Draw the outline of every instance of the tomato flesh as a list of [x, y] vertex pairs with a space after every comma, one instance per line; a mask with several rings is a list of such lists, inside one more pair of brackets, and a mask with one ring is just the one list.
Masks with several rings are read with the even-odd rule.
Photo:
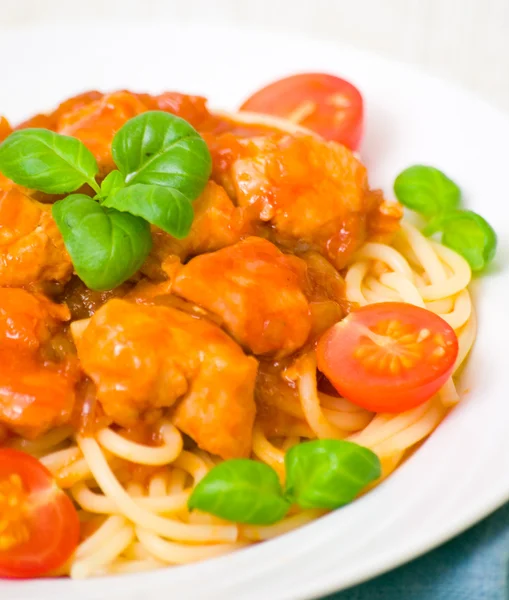
[[36, 459], [26, 453], [11, 449], [0, 449], [0, 578], [28, 578], [41, 576], [63, 565], [73, 553], [78, 544], [80, 531], [78, 515], [70, 498], [57, 487], [49, 471]]
[[273, 82], [255, 93], [241, 105], [241, 110], [268, 114], [286, 118], [317, 133], [326, 139], [339, 142], [354, 150], [359, 146], [363, 129], [363, 101], [360, 92], [351, 83], [332, 75], [321, 73], [306, 73], [295, 75]]
[[317, 346], [317, 366], [342, 396], [362, 407], [375, 412], [400, 412], [413, 408], [431, 398], [442, 386], [452, 373], [458, 352], [458, 341], [454, 330], [441, 318], [428, 310], [404, 303], [389, 302], [369, 305], [356, 310], [331, 328], [320, 339]]

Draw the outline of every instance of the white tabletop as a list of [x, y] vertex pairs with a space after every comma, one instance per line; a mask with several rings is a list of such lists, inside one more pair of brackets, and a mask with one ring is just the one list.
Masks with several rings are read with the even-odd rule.
[[[319, 38], [337, 39], [384, 55], [415, 64], [429, 72], [454, 81], [474, 91], [495, 105], [509, 112], [509, 0], [0, 0], [0, 28], [39, 23], [55, 22], [90, 21], [109, 19], [132, 21], [171, 20], [230, 23], [245, 26], [300, 32]], [[30, 43], [27, 38], [19, 43]]]

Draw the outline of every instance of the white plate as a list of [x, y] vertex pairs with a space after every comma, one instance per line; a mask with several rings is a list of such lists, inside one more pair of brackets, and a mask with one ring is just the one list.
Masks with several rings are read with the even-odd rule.
[[369, 168], [371, 185], [382, 186], [390, 197], [392, 180], [402, 168], [419, 161], [440, 167], [462, 186], [468, 206], [482, 213], [496, 227], [501, 241], [497, 261], [489, 277], [484, 277], [477, 293], [479, 336], [461, 385], [471, 391], [419, 451], [385, 483], [355, 503], [297, 531], [233, 555], [192, 566], [172, 568], [139, 575], [74, 582], [67, 580], [0, 582], [0, 597], [14, 599], [90, 600], [120, 598], [128, 600], [169, 597], [181, 599], [299, 600], [311, 598], [358, 583], [415, 557], [460, 532], [509, 499], [509, 403], [507, 393], [509, 310], [508, 252], [509, 222], [507, 185], [509, 120], [487, 105], [457, 89], [398, 64], [329, 43], [256, 32], [183, 26], [124, 27], [114, 26], [85, 29], [52, 30], [48, 28], [6, 32], [0, 35], [0, 53], [3, 65], [0, 92], [0, 111], [15, 120], [46, 108], [75, 92], [88, 88], [112, 89], [125, 87], [143, 91], [173, 89], [207, 95], [214, 107], [233, 108], [258, 85], [289, 73], [307, 70], [326, 70], [344, 76], [359, 85], [367, 102], [367, 129], [362, 155]]

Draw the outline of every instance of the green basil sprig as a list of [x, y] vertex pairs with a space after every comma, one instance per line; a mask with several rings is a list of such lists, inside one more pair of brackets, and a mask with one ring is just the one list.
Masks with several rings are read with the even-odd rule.
[[441, 219], [440, 226], [442, 233], [442, 242], [447, 246], [454, 249], [466, 258], [474, 271], [480, 271], [493, 260], [496, 252], [497, 240], [496, 233], [486, 220], [475, 212], [465, 210], [447, 214]]
[[86, 183], [90, 184], [95, 191], [99, 191], [95, 178], [98, 172], [98, 167], [94, 156], [83, 143], [74, 138], [43, 129], [28, 129], [16, 131], [9, 135], [0, 146], [0, 170], [4, 175], [19, 185], [51, 194], [59, 194], [68, 193], [76, 190]]
[[460, 209], [461, 189], [443, 173], [434, 167], [422, 165], [414, 165], [401, 172], [394, 181], [394, 191], [397, 198], [404, 206], [424, 216], [429, 220], [422, 232], [426, 235], [441, 233], [441, 242], [462, 255], [468, 262], [473, 271], [481, 271], [492, 261], [496, 253], [497, 237], [495, 232], [488, 222], [475, 212]]
[[296, 504], [303, 508], [334, 509], [351, 502], [365, 486], [381, 476], [381, 466], [378, 457], [370, 450], [354, 443], [340, 440], [317, 440], [298, 444], [290, 449], [285, 456], [286, 482], [283, 492], [275, 471], [268, 465], [247, 459], [228, 460], [214, 467], [195, 488], [188, 502], [189, 509], [197, 509], [234, 522], [264, 525], [275, 523], [283, 518], [292, 504]]
[[283, 518], [290, 507], [290, 503], [284, 498], [281, 485], [277, 473], [268, 465], [248, 459], [232, 459], [219, 464], [210, 471], [195, 488], [188, 502], [189, 509], [197, 508], [221, 518], [237, 522], [252, 524], [271, 524]]
[[152, 246], [152, 240], [149, 224], [144, 220], [132, 215], [102, 206], [87, 195], [73, 194], [55, 203], [52, 210], [55, 221], [64, 238], [66, 246], [75, 264], [78, 274], [86, 284], [93, 283], [93, 288], [99, 290], [110, 289], [122, 283], [140, 268]]
[[293, 446], [285, 455], [286, 475], [286, 497], [303, 508], [316, 508], [333, 509], [351, 502], [366, 485], [380, 476], [380, 462], [377, 456], [370, 450], [352, 442], [331, 439], [329, 440], [316, 440]]
[[188, 198], [195, 198], [200, 194], [208, 179], [212, 166], [211, 157], [205, 142], [192, 126], [184, 120], [160, 111], [150, 111], [137, 116], [126, 123], [116, 134], [112, 144], [112, 155], [127, 184], [154, 184], [176, 189]]
[[99, 195], [97, 199], [102, 199], [103, 201], [111, 195], [116, 193], [125, 187], [125, 180], [122, 174], [117, 170], [113, 170], [105, 177], [101, 184], [100, 191]]
[[419, 165], [415, 165], [404, 170], [398, 175], [394, 183], [394, 188], [396, 196], [403, 205], [425, 216], [432, 217], [445, 211], [458, 208], [461, 197], [461, 191], [458, 186], [443, 173], [434, 167]]
[[188, 198], [176, 189], [157, 185], [133, 184], [116, 191], [106, 198], [103, 205], [141, 217], [152, 224], [159, 227], [177, 238], [185, 238], [189, 232], [194, 216], [193, 208]]
[[43, 129], [27, 129], [14, 132], [0, 145], [0, 172], [19, 185], [51, 194], [63, 194], [75, 191], [87, 184], [95, 191], [93, 198], [83, 194], [73, 194], [54, 204], [52, 210], [55, 221], [62, 235], [76, 272], [89, 288], [100, 291], [113, 288], [132, 276], [141, 266], [150, 251], [152, 243], [149, 224], [156, 225], [173, 236], [182, 238], [189, 234], [194, 215], [192, 203], [204, 189], [211, 171], [211, 157], [205, 142], [189, 123], [178, 117], [161, 111], [148, 111], [126, 122], [113, 138], [112, 154], [118, 168], [107, 175], [100, 185], [96, 179], [99, 169], [94, 156], [80, 140]]

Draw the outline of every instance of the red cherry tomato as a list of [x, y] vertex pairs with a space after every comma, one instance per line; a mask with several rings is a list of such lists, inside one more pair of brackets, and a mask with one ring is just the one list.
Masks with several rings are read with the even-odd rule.
[[434, 395], [451, 375], [458, 352], [458, 342], [455, 332], [444, 320], [428, 310], [404, 303], [389, 302], [369, 305], [356, 310], [331, 328], [320, 339], [317, 346], [318, 369], [323, 372], [340, 394], [353, 403], [375, 412], [402, 412], [423, 403]]
[[55, 483], [49, 471], [36, 459], [26, 453], [11, 449], [0, 449], [0, 578], [28, 578], [41, 576], [63, 565], [73, 553], [78, 544], [80, 529], [77, 512], [71, 500]]
[[357, 149], [361, 139], [363, 126], [363, 101], [360, 92], [350, 83], [332, 75], [321, 73], [305, 73], [291, 76], [277, 81], [261, 89], [248, 98], [241, 107], [241, 110], [268, 114], [286, 118], [317, 133], [326, 139], [339, 142], [353, 150]]

